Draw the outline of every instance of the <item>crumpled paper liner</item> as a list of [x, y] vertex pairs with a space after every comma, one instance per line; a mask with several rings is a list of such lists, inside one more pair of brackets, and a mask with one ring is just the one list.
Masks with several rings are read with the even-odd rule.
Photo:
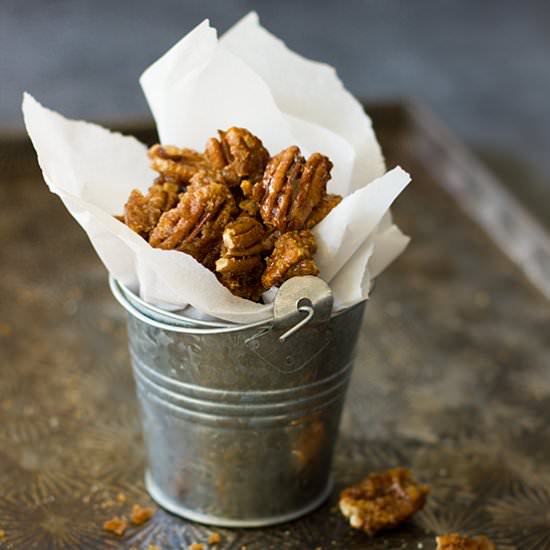
[[[140, 81], [156, 121], [160, 142], [202, 150], [208, 137], [230, 126], [246, 127], [259, 136], [272, 155], [292, 144], [298, 144], [305, 156], [319, 150], [335, 163], [328, 191], [342, 194], [345, 198], [314, 230], [318, 243], [317, 261], [323, 278], [334, 290], [336, 308], [347, 307], [367, 297], [371, 278], [378, 276], [404, 249], [409, 241], [390, 220], [389, 207], [411, 179], [400, 167], [384, 173], [384, 161], [370, 121], [360, 105], [343, 86], [332, 67], [305, 59], [287, 49], [285, 45], [259, 25], [257, 14], [248, 14], [220, 39], [205, 20], [144, 72]], [[208, 270], [186, 253], [156, 249], [116, 219], [133, 187], [145, 191], [156, 176], [150, 168], [145, 146], [134, 139], [86, 122], [70, 120], [42, 106], [27, 93], [23, 97], [23, 110], [26, 127], [36, 150], [45, 181], [87, 233], [94, 248], [111, 274], [150, 303], [175, 311], [189, 307], [206, 315], [242, 324], [270, 318], [272, 304], [257, 304], [232, 295]]]

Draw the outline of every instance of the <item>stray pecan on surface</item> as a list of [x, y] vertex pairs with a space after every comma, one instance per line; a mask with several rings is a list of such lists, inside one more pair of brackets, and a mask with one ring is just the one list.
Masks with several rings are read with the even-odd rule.
[[317, 248], [314, 236], [309, 230], [303, 230], [299, 231], [290, 231], [282, 235], [277, 239], [272, 253], [266, 260], [266, 268], [262, 277], [262, 284], [267, 290], [273, 286], [278, 286], [288, 279], [295, 276], [314, 275], [318, 275], [319, 269], [312, 258]]
[[116, 516], [105, 522], [103, 526], [105, 531], [112, 532], [118, 536], [122, 536], [128, 528], [128, 519], [124, 516], [118, 517], [120, 516]]
[[208, 257], [214, 248], [220, 245], [223, 230], [235, 212], [235, 205], [234, 200], [228, 188], [222, 184], [214, 183], [204, 186], [191, 188], [181, 195], [178, 205], [174, 208], [164, 213], [150, 236], [149, 242], [154, 247], [164, 249], [172, 249], [186, 252], [202, 263]]
[[[328, 158], [319, 153], [315, 153], [305, 160], [297, 146], [291, 146], [272, 158], [265, 169], [263, 179], [255, 185], [252, 191], [252, 199], [258, 203], [260, 215], [266, 224], [283, 232], [289, 230], [298, 230], [307, 226], [312, 227], [308, 220], [312, 213], [321, 203], [326, 193], [326, 185], [330, 178], [332, 163]], [[320, 213], [325, 215], [331, 210], [326, 208], [332, 204], [330, 201], [325, 203], [323, 210], [318, 211], [316, 218], [320, 222]]]
[[134, 231], [144, 238], [148, 239], [150, 232], [154, 229], [163, 213], [173, 208], [178, 202], [178, 196], [181, 190], [180, 186], [172, 181], [167, 181], [160, 177], [150, 188], [145, 196], [138, 190], [134, 189], [131, 193], [124, 207], [124, 214], [121, 220]]
[[213, 169], [221, 171], [227, 186], [239, 186], [242, 180], [256, 182], [261, 178], [269, 159], [269, 154], [260, 140], [249, 131], [242, 128], [233, 127], [225, 131], [218, 130], [219, 139], [210, 138], [206, 144], [205, 155]]
[[192, 177], [198, 170], [209, 170], [209, 164], [204, 155], [186, 147], [182, 149], [175, 146], [155, 144], [149, 150], [149, 156], [151, 160], [151, 167], [160, 174], [165, 177], [170, 178], [183, 185], [187, 185]]
[[143, 507], [135, 503], [132, 508], [131, 513], [130, 520], [132, 524], [137, 525], [141, 525], [149, 520], [155, 513], [155, 508], [151, 507]]
[[261, 277], [264, 267], [263, 255], [269, 250], [270, 242], [266, 237], [266, 232], [259, 221], [249, 216], [241, 216], [234, 221], [229, 223], [223, 231], [223, 244], [220, 257], [216, 262], [216, 269], [220, 281], [235, 295], [257, 301], [263, 292]]
[[457, 533], [450, 533], [452, 534], [443, 535], [436, 537], [437, 546], [437, 550], [496, 550], [495, 546], [488, 538], [484, 536], [470, 537], [462, 536]]
[[403, 468], [395, 468], [383, 472], [371, 474], [360, 482], [342, 491], [340, 495], [339, 506], [342, 514], [349, 518], [351, 527], [362, 530], [371, 536], [381, 530], [395, 527], [407, 519], [424, 506], [429, 490], [427, 486], [418, 485], [410, 476], [410, 472]]
[[214, 532], [209, 535], [207, 542], [210, 545], [216, 545], [220, 543], [221, 543], [222, 539], [221, 535], [216, 532]]

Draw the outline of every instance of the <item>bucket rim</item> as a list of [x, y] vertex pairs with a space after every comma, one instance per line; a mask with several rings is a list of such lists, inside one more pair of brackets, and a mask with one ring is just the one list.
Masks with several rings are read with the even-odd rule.
[[[244, 324], [239, 324], [227, 322], [226, 324], [192, 319], [192, 318], [166, 311], [147, 303], [127, 287], [121, 283], [111, 275], [109, 275], [109, 287], [114, 297], [127, 312], [145, 324], [169, 331], [188, 334], [199, 334], [203, 335], [212, 334], [231, 333], [259, 327], [270, 327], [273, 322], [273, 316], [265, 320]], [[367, 299], [333, 313], [331, 319], [338, 317], [364, 304]], [[374, 285], [374, 281], [371, 285], [371, 292]]]

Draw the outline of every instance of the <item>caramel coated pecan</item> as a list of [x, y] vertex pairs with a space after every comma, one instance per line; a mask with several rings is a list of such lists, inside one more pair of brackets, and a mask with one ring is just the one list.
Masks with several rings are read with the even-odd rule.
[[328, 158], [318, 153], [314, 153], [306, 161], [297, 146], [292, 146], [284, 150], [270, 160], [264, 173], [263, 179], [254, 186], [252, 197], [259, 205], [260, 214], [265, 223], [281, 231], [302, 229], [306, 226], [306, 222], [314, 210], [321, 202], [326, 193], [326, 185], [330, 178], [330, 171], [333, 165]]
[[436, 537], [437, 546], [437, 550], [496, 550], [495, 546], [486, 536], [470, 537], [462, 536], [456, 533], [453, 533]]
[[235, 212], [235, 204], [231, 193], [226, 186], [218, 183], [213, 183], [205, 186], [191, 188], [181, 195], [179, 204], [174, 208], [163, 214], [150, 236], [149, 242], [153, 247], [165, 249], [173, 249], [185, 252], [191, 255], [199, 261], [203, 261], [209, 254], [213, 248], [219, 245], [224, 228]]
[[240, 185], [240, 189], [243, 197], [239, 202], [239, 207], [243, 213], [251, 217], [255, 217], [258, 211], [258, 205], [257, 201], [253, 198], [253, 194], [254, 184], [249, 180], [243, 180]]
[[218, 131], [219, 139], [210, 138], [206, 146], [205, 155], [213, 169], [221, 171], [227, 185], [232, 186], [238, 186], [244, 178], [256, 182], [261, 178], [270, 156], [260, 140], [247, 129], [233, 127], [225, 131]]
[[269, 240], [266, 240], [266, 233], [260, 222], [251, 217], [241, 216], [226, 226], [223, 233], [223, 240], [222, 255], [216, 262], [216, 270], [219, 274], [219, 280], [236, 295], [257, 301], [263, 292], [261, 277], [264, 267], [263, 255], [269, 245]]
[[227, 225], [223, 233], [223, 241], [227, 256], [238, 257], [249, 256], [259, 254], [265, 252], [265, 244], [266, 232], [260, 223], [254, 218], [247, 216], [241, 216]]
[[236, 296], [248, 299], [255, 302], [259, 301], [264, 290], [261, 284], [261, 278], [264, 266], [260, 263], [254, 267], [247, 265], [246, 268], [241, 264], [242, 271], [237, 271], [218, 273], [218, 280]]
[[180, 190], [180, 186], [176, 183], [158, 178], [156, 183], [149, 188], [148, 192], [145, 196], [138, 190], [133, 190], [130, 195], [124, 207], [124, 214], [122, 220], [134, 231], [146, 239], [157, 224], [162, 214], [176, 205], [178, 201], [178, 197]]
[[128, 527], [128, 519], [124, 516], [118, 517], [120, 516], [115, 516], [109, 520], [105, 521], [103, 525], [104, 530], [115, 534], [118, 536], [123, 536]]
[[305, 228], [310, 229], [312, 228], [325, 218], [335, 206], [336, 206], [342, 201], [342, 197], [340, 195], [330, 194], [325, 194], [322, 198], [318, 205], [315, 207], [307, 219], [305, 223]]
[[183, 184], [188, 184], [193, 175], [200, 169], [209, 170], [209, 165], [207, 160], [204, 155], [193, 150], [185, 148], [183, 149], [170, 145], [165, 145], [155, 144], [149, 150], [149, 156], [151, 160], [151, 167], [163, 176], [171, 178]]
[[314, 275], [318, 274], [319, 270], [312, 257], [317, 248], [314, 236], [309, 230], [302, 230], [300, 231], [291, 231], [283, 234], [276, 240], [273, 252], [266, 260], [266, 268], [262, 277], [262, 284], [267, 289], [273, 286], [278, 286], [291, 277], [295, 276]]
[[372, 536], [379, 531], [397, 526], [407, 519], [424, 506], [429, 490], [427, 486], [418, 485], [410, 476], [410, 472], [403, 468], [396, 468], [378, 473], [373, 473], [359, 483], [342, 491], [340, 495], [339, 507], [343, 515], [348, 517], [353, 528], [360, 529]]
[[143, 507], [138, 504], [134, 504], [132, 508], [130, 520], [133, 525], [141, 525], [149, 520], [155, 513], [155, 507]]
[[189, 187], [201, 187], [213, 183], [226, 184], [220, 172], [212, 170], [209, 168], [200, 168], [192, 176], [189, 181]]

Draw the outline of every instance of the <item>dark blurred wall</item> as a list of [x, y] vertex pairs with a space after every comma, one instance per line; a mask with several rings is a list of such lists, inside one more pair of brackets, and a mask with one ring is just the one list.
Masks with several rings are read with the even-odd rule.
[[550, 204], [550, 3], [546, 0], [392, 0], [334, 1], [158, 0], [92, 1], [66, 0], [0, 0], [0, 126], [21, 126], [20, 97], [26, 88], [45, 104], [70, 116], [105, 120], [147, 115], [147, 108], [136, 80], [143, 69], [206, 16], [221, 32], [252, 8], [258, 11], [264, 25], [285, 40], [289, 46], [304, 55], [334, 64], [344, 82], [355, 94], [366, 99], [403, 98], [419, 100], [432, 109], [489, 161], [499, 169], [526, 199], [541, 203], [541, 196]]

